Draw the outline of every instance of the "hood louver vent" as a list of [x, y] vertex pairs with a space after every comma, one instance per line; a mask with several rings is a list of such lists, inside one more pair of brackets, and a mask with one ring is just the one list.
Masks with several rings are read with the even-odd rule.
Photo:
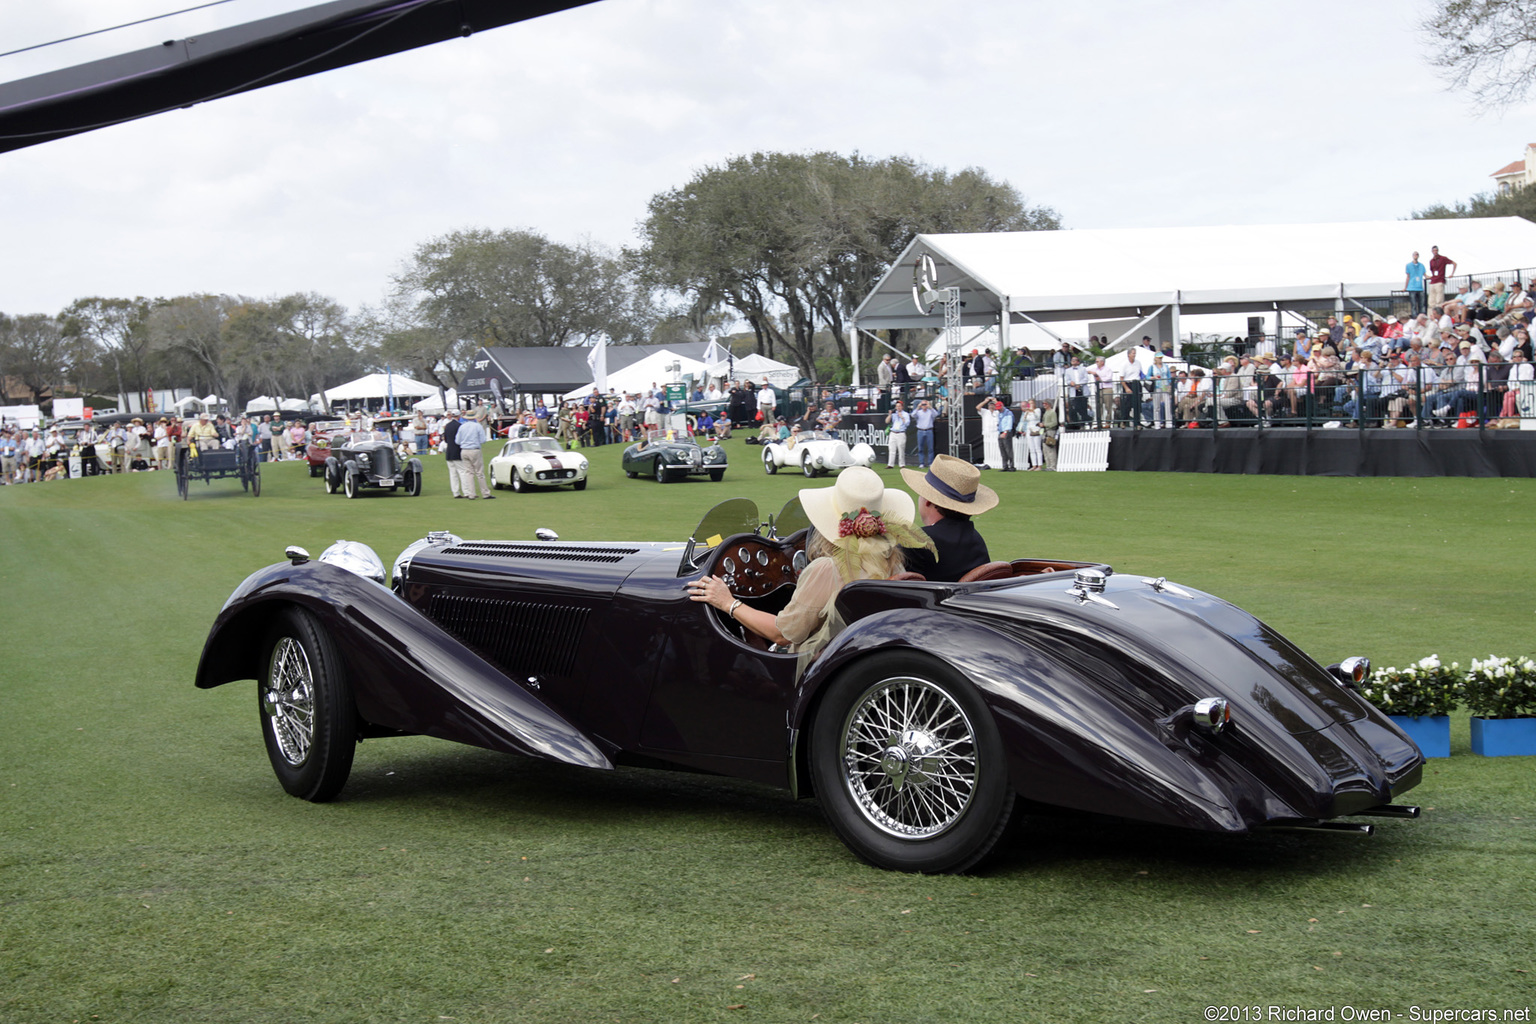
[[639, 552], [639, 548], [630, 547], [561, 545], [538, 543], [490, 542], [461, 544], [444, 550], [458, 554], [508, 558], [529, 558], [546, 560], [590, 562], [595, 563], [617, 563]]
[[443, 629], [479, 651], [511, 674], [547, 674], [557, 676], [570, 675], [582, 637], [589, 609], [536, 602], [445, 594], [432, 595], [428, 613]]

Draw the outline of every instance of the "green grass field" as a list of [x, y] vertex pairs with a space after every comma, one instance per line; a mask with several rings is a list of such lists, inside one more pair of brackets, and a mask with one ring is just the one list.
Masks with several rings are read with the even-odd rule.
[[[472, 537], [528, 538], [543, 525], [570, 539], [681, 539], [714, 502], [743, 494], [774, 510], [806, 481], [763, 474], [754, 449], [734, 441], [726, 481], [662, 485], [622, 478], [616, 446], [596, 450], [589, 490], [451, 502], [441, 458], [430, 462], [424, 496], [327, 497], [301, 464], [266, 466], [259, 500], [242, 494], [237, 480], [198, 485], [182, 503], [168, 473], [0, 488], [0, 1022], [140, 1021], [685, 1022], [1202, 1021], [1207, 1006], [1257, 1007], [1390, 1009], [1525, 1008], [1534, 1003], [1536, 931], [1528, 887], [1536, 872], [1536, 765], [1531, 758], [1481, 759], [1469, 753], [1466, 716], [1453, 719], [1453, 758], [1431, 762], [1411, 799], [1427, 807], [1419, 822], [1381, 821], [1372, 839], [1299, 833], [1230, 838], [1074, 820], [1036, 819], [990, 869], [973, 877], [913, 877], [864, 867], [845, 850], [812, 804], [753, 784], [659, 771], [590, 772], [419, 738], [365, 742], [339, 802], [312, 806], [284, 795], [265, 760], [250, 683], [198, 692], [191, 681], [206, 630], [233, 586], [295, 542], [316, 554], [337, 537], [367, 542], [387, 561], [430, 528]], [[1018, 473], [983, 477], [1004, 499], [981, 523], [995, 555], [1089, 558], [1213, 591], [1254, 611], [1324, 661], [1361, 652], [1386, 665], [1438, 652], [1445, 660], [1533, 652], [1536, 558], [1528, 537], [1536, 481]]]

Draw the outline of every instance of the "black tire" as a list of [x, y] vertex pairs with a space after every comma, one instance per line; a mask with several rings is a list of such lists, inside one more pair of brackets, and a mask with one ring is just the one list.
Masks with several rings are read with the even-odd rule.
[[816, 475], [816, 471], [813, 465], [810, 452], [806, 452], [802, 457], [802, 471], [805, 477], [813, 479]]
[[335, 494], [341, 489], [341, 482], [339, 478], [339, 467], [333, 464], [328, 462], [324, 469], [324, 483], [326, 494]]
[[260, 472], [258, 468], [253, 474], [251, 480], [251, 491], [253, 497], [259, 497], [261, 488]]
[[258, 685], [258, 709], [266, 749], [277, 778], [288, 794], [317, 803], [334, 798], [349, 777], [357, 740], [356, 711], [346, 673], [334, 643], [320, 622], [308, 611], [291, 605], [280, 612], [263, 648], [265, 655], [263, 675]]
[[763, 453], [764, 470], [767, 475], [774, 475], [779, 471], [773, 455], [765, 446]]
[[178, 493], [183, 500], [187, 500], [189, 493], [189, 463], [190, 451], [185, 448], [177, 448], [175, 460]]
[[712, 482], [720, 482], [723, 478], [725, 470], [721, 469], [717, 469], [713, 470], [709, 470], [708, 474]]
[[572, 489], [576, 491], [583, 491], [586, 489], [588, 480], [583, 479], [573, 483]]
[[625, 472], [627, 477], [631, 479], [637, 478], [638, 476], [637, 472], [630, 470], [626, 469]]
[[421, 491], [421, 474], [415, 471], [407, 470], [404, 476], [404, 489], [407, 496], [415, 497], [420, 495]]
[[343, 488], [345, 495], [348, 499], [356, 499], [360, 494], [362, 489], [360, 475], [357, 470], [348, 468], [343, 479]]
[[668, 483], [669, 479], [664, 462], [659, 456], [653, 460], [653, 465], [652, 469], [655, 480], [659, 483]]
[[854, 853], [874, 866], [911, 872], [960, 873], [979, 865], [995, 848], [1013, 815], [1015, 803], [1002, 744], [995, 722], [976, 688], [942, 663], [917, 653], [879, 652], [845, 669], [831, 684], [815, 716], [810, 742], [810, 767], [817, 798], [834, 829]]
[[311, 463], [309, 466], [309, 474], [311, 478], [315, 478], [321, 476], [324, 468]]
[[516, 493], [523, 493], [527, 487], [518, 473], [514, 471], [510, 476], [511, 482], [511, 489]]

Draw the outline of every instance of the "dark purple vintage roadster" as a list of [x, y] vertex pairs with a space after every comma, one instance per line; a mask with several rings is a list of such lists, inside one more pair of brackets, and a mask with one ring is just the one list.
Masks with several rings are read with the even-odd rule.
[[1370, 831], [1347, 816], [1415, 817], [1418, 809], [1392, 802], [1419, 781], [1423, 760], [1415, 745], [1351, 688], [1366, 670], [1362, 658], [1325, 668], [1251, 615], [1209, 594], [1084, 563], [1028, 559], [984, 565], [969, 582], [862, 581], [844, 587], [838, 602], [846, 627], [803, 672], [795, 654], [771, 650], [711, 607], [688, 600], [684, 582], [714, 572], [754, 607], [775, 611], [787, 602], [804, 561], [805, 520], [796, 500], [763, 525], [752, 502], [737, 498], [712, 509], [686, 543], [561, 543], [547, 530], [535, 541], [470, 541], [435, 533], [401, 553], [388, 586], [382, 562], [365, 546], [344, 541], [313, 561], [300, 549], [246, 579], [229, 598], [208, 636], [195, 682], [202, 688], [254, 677], [266, 748], [284, 789], [307, 800], [330, 800], [344, 787], [359, 739], [415, 733], [598, 769], [627, 764], [704, 771], [766, 782], [818, 800], [833, 826], [855, 854], [880, 867], [926, 872], [961, 871], [981, 863], [1023, 809], [1055, 808], [1232, 834], [1276, 826]]

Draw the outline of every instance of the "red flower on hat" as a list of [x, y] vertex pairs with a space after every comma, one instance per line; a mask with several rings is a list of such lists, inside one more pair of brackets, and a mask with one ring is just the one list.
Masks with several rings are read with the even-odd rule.
[[865, 538], [883, 535], [888, 531], [882, 515], [861, 507], [857, 513], [843, 513], [839, 523], [839, 538], [851, 536]]

